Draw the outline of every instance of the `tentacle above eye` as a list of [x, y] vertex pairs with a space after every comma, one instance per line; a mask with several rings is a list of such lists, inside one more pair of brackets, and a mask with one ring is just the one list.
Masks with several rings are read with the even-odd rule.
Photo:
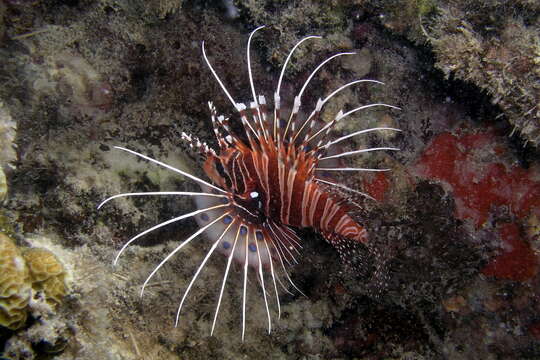
[[201, 184], [209, 187], [217, 191], [222, 193], [226, 193], [226, 191], [207, 182], [191, 174], [164, 163], [132, 150], [118, 146], [115, 146], [114, 148], [128, 152], [139, 157], [156, 164], [187, 177]]

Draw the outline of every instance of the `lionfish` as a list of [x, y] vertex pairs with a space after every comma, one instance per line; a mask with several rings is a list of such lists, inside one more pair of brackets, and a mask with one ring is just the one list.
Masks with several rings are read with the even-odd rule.
[[336, 144], [355, 136], [381, 130], [401, 131], [390, 127], [378, 127], [359, 130], [337, 138], [329, 138], [331, 131], [338, 122], [363, 109], [380, 106], [399, 109], [392, 105], [377, 103], [360, 106], [346, 112], [341, 111], [330, 121], [321, 126], [319, 116], [324, 105], [339, 92], [355, 84], [364, 83], [384, 84], [380, 81], [363, 79], [350, 82], [338, 88], [322, 100], [318, 100], [314, 110], [304, 119], [299, 119], [302, 97], [311, 80], [324, 65], [338, 57], [356, 54], [352, 52], [341, 52], [327, 58], [313, 70], [294, 99], [293, 107], [288, 117], [282, 117], [280, 91], [286, 68], [297, 48], [308, 40], [322, 38], [318, 36], [305, 36], [290, 51], [282, 67], [274, 97], [273, 117], [269, 111], [265, 97], [256, 93], [253, 79], [250, 52], [253, 35], [265, 26], [260, 26], [251, 32], [247, 45], [247, 68], [253, 100], [247, 106], [234, 100], [208, 59], [203, 40], [202, 57], [240, 118], [243, 134], [235, 133], [228, 118], [217, 114], [216, 108], [209, 102], [213, 130], [219, 145], [219, 153], [195, 137], [182, 133], [181, 138], [204, 156], [204, 171], [211, 181], [207, 181], [157, 160], [127, 148], [115, 147], [191, 179], [201, 186], [203, 192], [188, 192], [180, 191], [123, 193], [108, 198], [99, 205], [98, 209], [111, 200], [122, 197], [163, 195], [191, 196], [196, 200], [197, 210], [160, 223], [134, 236], [124, 244], [114, 259], [114, 265], [128, 246], [141, 237], [157, 229], [194, 216], [200, 227], [197, 231], [182, 242], [157, 265], [142, 285], [141, 296], [149, 282], [162, 266], [184, 247], [204, 232], [214, 242], [193, 276], [180, 302], [176, 315], [175, 327], [177, 326], [184, 303], [194, 283], [212, 254], [217, 250], [226, 255], [227, 260], [210, 334], [213, 335], [232, 261], [238, 262], [243, 270], [242, 342], [245, 334], [248, 271], [253, 268], [261, 288], [267, 315], [268, 334], [272, 328], [268, 293], [274, 292], [279, 320], [281, 313], [278, 285], [290, 294], [282, 279], [303, 295], [290, 276], [286, 267], [298, 262], [295, 256], [300, 254], [302, 240], [296, 233], [296, 228], [311, 228], [320, 234], [342, 255], [350, 253], [352, 243], [368, 244], [367, 230], [350, 216], [350, 212], [355, 206], [332, 190], [352, 191], [369, 196], [323, 176], [325, 172], [344, 171], [388, 171], [389, 169], [356, 168], [336, 166], [335, 159], [368, 152], [399, 149], [391, 147], [377, 147], [337, 153], [329, 150]]

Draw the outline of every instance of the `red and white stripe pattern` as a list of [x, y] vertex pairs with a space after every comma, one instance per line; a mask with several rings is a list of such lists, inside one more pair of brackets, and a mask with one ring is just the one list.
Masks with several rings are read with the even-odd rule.
[[204, 60], [238, 115], [237, 121], [244, 127], [241, 134], [234, 133], [229, 119], [218, 115], [213, 103], [209, 103], [213, 129], [219, 145], [219, 152], [193, 136], [183, 133], [181, 137], [194, 150], [206, 157], [203, 168], [211, 183], [186, 172], [132, 150], [121, 147], [115, 147], [200, 183], [202, 192], [189, 192], [173, 191], [118, 194], [103, 201], [98, 208], [111, 200], [122, 197], [163, 195], [172, 196], [193, 196], [198, 207], [195, 211], [170, 219], [145, 230], [128, 240], [117, 254], [114, 264], [130, 244], [148, 233], [167, 225], [193, 216], [201, 228], [181, 243], [156, 266], [143, 284], [141, 295], [151, 279], [164, 264], [185, 246], [204, 232], [212, 241], [213, 245], [196, 271], [183, 296], [177, 311], [176, 322], [178, 326], [181, 311], [188, 294], [211, 255], [217, 250], [228, 257], [214, 316], [211, 333], [214, 331], [232, 261], [240, 262], [243, 270], [242, 341], [245, 335], [248, 272], [253, 267], [262, 291], [267, 314], [268, 333], [272, 326], [268, 293], [274, 293], [279, 319], [281, 312], [277, 283], [288, 293], [284, 280], [301, 293], [290, 277], [287, 267], [298, 262], [303, 243], [294, 228], [312, 228], [332, 244], [344, 259], [353, 243], [368, 243], [367, 230], [349, 214], [355, 206], [331, 190], [337, 188], [360, 193], [355, 190], [316, 175], [322, 171], [385, 171], [390, 169], [355, 168], [323, 165], [344, 157], [366, 152], [398, 149], [390, 147], [369, 148], [346, 152], [333, 151], [332, 146], [351, 137], [378, 130], [400, 131], [394, 128], [383, 127], [364, 129], [336, 138], [331, 138], [331, 131], [338, 122], [360, 110], [378, 106], [398, 109], [388, 104], [368, 104], [344, 113], [340, 111], [333, 120], [321, 127], [315, 126], [324, 105], [334, 96], [347, 87], [360, 83], [383, 84], [375, 80], [356, 80], [339, 87], [324, 99], [319, 99], [315, 108], [306, 119], [301, 119], [302, 97], [311, 80], [325, 64], [336, 58], [354, 54], [348, 52], [335, 54], [319, 64], [309, 76], [294, 99], [292, 111], [282, 119], [280, 91], [286, 68], [297, 48], [306, 41], [321, 37], [309, 36], [299, 41], [289, 53], [282, 68], [275, 93], [273, 110], [269, 110], [265, 97], [257, 94], [252, 75], [250, 56], [250, 45], [254, 34], [263, 27], [259, 27], [250, 34], [247, 49], [248, 77], [253, 98], [247, 106], [235, 101], [210, 63], [203, 42], [202, 51]]

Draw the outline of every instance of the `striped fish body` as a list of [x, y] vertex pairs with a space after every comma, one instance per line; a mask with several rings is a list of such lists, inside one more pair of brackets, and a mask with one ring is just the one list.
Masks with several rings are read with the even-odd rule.
[[[208, 176], [215, 182], [232, 194], [231, 203], [236, 204], [237, 215], [255, 226], [264, 226], [266, 220], [271, 218], [274, 223], [301, 228], [312, 228], [323, 235], [328, 242], [333, 243], [340, 238], [366, 243], [368, 239], [366, 229], [354, 220], [348, 213], [351, 209], [344, 199], [328, 191], [326, 186], [320, 184], [316, 181], [315, 170], [318, 160], [313, 151], [304, 151], [302, 146], [293, 143], [289, 144], [278, 143], [269, 135], [252, 138], [249, 145], [237, 138], [218, 155], [210, 155], [206, 161], [204, 168]], [[253, 193], [259, 194], [258, 198], [251, 198]]]

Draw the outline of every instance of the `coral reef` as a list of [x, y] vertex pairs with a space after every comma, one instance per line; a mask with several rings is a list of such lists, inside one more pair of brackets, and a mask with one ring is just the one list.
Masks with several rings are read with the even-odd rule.
[[20, 250], [10, 238], [4, 234], [0, 232], [0, 326], [14, 330], [20, 328], [25, 324], [27, 317], [27, 307], [32, 294], [30, 277], [28, 268]]
[[[417, 166], [418, 172], [423, 176], [442, 181], [448, 184], [456, 199], [456, 216], [463, 219], [468, 218], [478, 227], [483, 226], [496, 207], [506, 206], [511, 212], [522, 219], [530, 214], [540, 214], [540, 183], [536, 178], [536, 168], [524, 169], [519, 166], [508, 167], [501, 162], [507, 149], [494, 142], [495, 134], [489, 131], [484, 133], [478, 133], [454, 135], [449, 133], [443, 133], [438, 135], [425, 150]], [[494, 154], [492, 159], [483, 154]]]
[[[538, 132], [537, 102], [537, 2], [529, 1], [440, 2], [435, 0], [292, 2], [272, 0], [228, 1], [6, 1], [0, 3], [4, 36], [0, 46], [0, 158], [10, 193], [0, 210], [0, 229], [18, 241], [37, 281], [35, 295], [25, 306], [26, 327], [0, 333], [0, 354], [10, 358], [106, 359], [251, 358], [307, 359], [380, 358], [537, 358], [540, 334], [538, 195], [539, 168], [534, 146]], [[213, 255], [191, 292], [177, 328], [173, 327], [175, 313], [184, 291], [210, 246], [202, 236], [185, 248], [157, 273], [140, 298], [140, 286], [158, 263], [198, 228], [189, 218], [137, 239], [114, 266], [110, 265], [122, 244], [146, 228], [194, 210], [190, 199], [175, 197], [128, 197], [115, 199], [96, 212], [98, 203], [112, 194], [134, 191], [197, 191], [199, 187], [182, 177], [113, 149], [119, 144], [190, 172], [198, 158], [179, 139], [183, 130], [215, 146], [207, 101], [234, 121], [236, 115], [201, 58], [200, 42], [205, 40], [207, 55], [234, 98], [242, 102], [252, 97], [245, 67], [245, 33], [262, 23], [268, 25], [253, 42], [252, 59], [256, 90], [271, 100], [288, 49], [301, 37], [314, 34], [325, 37], [300, 45], [283, 80], [282, 95], [285, 108], [315, 66], [332, 51], [355, 49], [357, 55], [330, 62], [314, 77], [304, 99], [308, 107], [345, 83], [363, 77], [382, 81], [386, 85], [360, 84], [350, 87], [326, 105], [323, 121], [361, 104], [383, 102], [401, 107], [401, 112], [372, 110], [360, 113], [335, 129], [340, 135], [371, 125], [399, 127], [403, 132], [354, 137], [341, 150], [397, 144], [403, 151], [351, 159], [350, 166], [391, 168], [387, 173], [335, 175], [354, 188], [361, 188], [378, 202], [352, 197], [361, 206], [356, 214], [370, 232], [370, 246], [383, 255], [375, 261], [363, 251], [344, 268], [330, 246], [310, 232], [302, 233], [303, 250], [289, 276], [308, 297], [284, 292], [280, 319], [272, 318], [272, 333], [267, 335], [265, 306], [257, 279], [248, 280], [246, 341], [241, 343], [242, 270], [232, 265], [214, 337], [209, 336], [226, 259]], [[519, 134], [533, 146], [514, 143]]]
[[256, 0], [245, 2], [236, 2], [242, 15], [248, 17], [253, 24], [265, 24], [271, 31], [264, 37], [272, 37], [272, 40], [264, 40], [266, 61], [277, 66], [283, 63], [290, 49], [300, 37], [306, 35], [306, 29], [313, 28], [318, 30], [317, 34], [325, 37], [325, 41], [317, 41], [298, 49], [295, 55], [296, 59], [289, 70], [293, 74], [308, 70], [312, 67], [313, 61], [311, 54], [319, 52], [342, 50], [352, 50], [354, 45], [346, 33], [350, 32], [348, 17], [349, 6], [348, 2], [330, 2], [306, 1], [302, 3], [290, 3], [279, 1]]
[[[131, 1], [116, 4], [112, 1], [110, 6], [120, 7], [125, 11], [129, 13], [133, 16], [135, 16], [148, 23], [157, 23], [161, 20], [165, 19], [167, 16], [171, 16], [180, 10], [184, 1], [182, 0], [166, 0], [150, 1], [152, 2], [141, 0], [129, 0]], [[104, 2], [108, 4], [108, 1]]]
[[53, 309], [62, 303], [63, 299], [67, 292], [65, 280], [65, 268], [51, 251], [41, 248], [32, 248], [20, 249], [5, 233], [0, 233], [1, 274], [0, 285], [1, 292], [0, 299], [0, 325], [10, 329], [15, 330], [23, 326], [27, 318], [28, 306], [33, 307], [29, 300], [34, 296], [39, 296], [43, 293], [43, 298]]
[[437, 66], [448, 76], [453, 76], [474, 83], [492, 96], [492, 103], [499, 105], [508, 120], [522, 137], [536, 147], [540, 145], [540, 74], [540, 36], [537, 29], [532, 25], [527, 25], [522, 18], [515, 18], [511, 15], [495, 23], [497, 35], [484, 35], [480, 28], [490, 26], [486, 24], [473, 25], [470, 11], [466, 8], [439, 9], [441, 14], [432, 30], [431, 42], [437, 55]]
[[470, 2], [466, 1], [454, 1], [449, 3], [429, 0], [402, 1], [391, 1], [373, 2], [384, 15], [382, 22], [386, 27], [404, 35], [418, 43], [428, 42], [432, 47], [436, 60], [436, 67], [443, 71], [447, 78], [451, 77], [475, 84], [491, 96], [491, 102], [499, 106], [501, 113], [514, 127], [512, 134], [518, 134], [528, 143], [537, 148], [540, 143], [540, 64], [540, 37], [538, 29], [540, 9], [538, 2], [524, 0], [515, 2], [506, 0]]
[[[496, 232], [501, 238], [503, 253], [494, 259], [482, 270], [484, 274], [519, 281], [525, 281], [534, 277], [538, 271], [538, 259], [526, 239], [521, 237], [518, 222], [524, 223], [531, 216], [540, 216], [540, 183], [537, 178], [537, 170], [533, 168], [527, 170], [517, 166], [508, 167], [501, 163], [507, 149], [494, 141], [495, 135], [492, 131], [484, 133], [462, 134], [458, 136], [447, 133], [439, 134], [427, 148], [417, 164], [417, 170], [423, 176], [442, 181], [453, 194], [456, 200], [456, 217], [470, 220], [477, 227], [487, 227], [496, 222], [503, 211], [512, 221], [506, 221], [498, 226]], [[494, 160], [484, 154], [493, 154]]]
[[[0, 245], [2, 256], [2, 272], [3, 276], [1, 286], [3, 293], [9, 292], [9, 297], [1, 296], [0, 315], [4, 328], [12, 330], [10, 338], [0, 338], [4, 344], [1, 355], [9, 359], [33, 359], [44, 354], [56, 354], [63, 351], [71, 334], [70, 325], [63, 314], [64, 309], [58, 305], [64, 304], [64, 298], [67, 293], [66, 278], [68, 274], [64, 266], [52, 252], [42, 247], [27, 248], [18, 246], [4, 234], [0, 233]], [[30, 245], [51, 247], [50, 241], [44, 238], [28, 237], [24, 242]], [[0, 335], [5, 336], [3, 331]]]
[[67, 291], [65, 281], [65, 270], [63, 266], [55, 255], [47, 249], [39, 248], [30, 248], [23, 251], [23, 256], [29, 271], [33, 289], [37, 292], [43, 292], [46, 302], [52, 306], [55, 307], [61, 304]]

